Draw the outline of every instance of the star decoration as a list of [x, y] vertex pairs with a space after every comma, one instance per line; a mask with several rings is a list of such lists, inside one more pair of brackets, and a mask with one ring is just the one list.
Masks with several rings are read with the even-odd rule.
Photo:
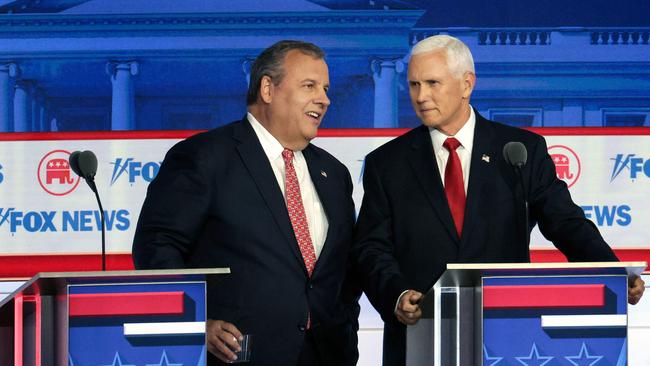
[[550, 361], [555, 357], [549, 356], [540, 356], [535, 343], [533, 343], [529, 356], [525, 357], [515, 357], [522, 365], [529, 366], [542, 366]]
[[[484, 344], [483, 349], [483, 365], [486, 366], [493, 366], [500, 362], [503, 358], [504, 357], [489, 356], [488, 353], [487, 349]], [[492, 363], [487, 363], [489, 361]]]
[[160, 361], [158, 364], [148, 364], [145, 366], [183, 366], [183, 364], [177, 363], [170, 363], [166, 354], [166, 351], [163, 350]]
[[101, 365], [104, 366], [134, 366], [136, 365], [131, 365], [123, 364], [118, 352], [116, 351], [113, 361], [114, 362], [110, 365]]
[[586, 345], [583, 341], [579, 355], [575, 356], [569, 356], [565, 357], [572, 365], [579, 366], [591, 366], [597, 363], [603, 356], [590, 355], [586, 347]]

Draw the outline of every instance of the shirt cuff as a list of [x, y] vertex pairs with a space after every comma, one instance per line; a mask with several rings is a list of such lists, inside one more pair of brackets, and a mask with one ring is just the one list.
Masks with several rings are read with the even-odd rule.
[[401, 299], [403, 295], [409, 291], [411, 291], [409, 290], [411, 289], [403, 291], [400, 295], [399, 295], [394, 308], [394, 313], [396, 312]]

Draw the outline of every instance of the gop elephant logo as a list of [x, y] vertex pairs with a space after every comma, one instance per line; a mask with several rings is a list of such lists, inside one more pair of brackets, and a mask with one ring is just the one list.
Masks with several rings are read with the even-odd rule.
[[76, 189], [81, 179], [74, 174], [69, 165], [68, 160], [71, 152], [63, 150], [53, 150], [46, 154], [39, 163], [37, 174], [39, 183], [44, 190], [51, 195], [60, 196], [66, 195]]
[[557, 178], [564, 181], [570, 189], [577, 181], [581, 172], [581, 165], [579, 157], [573, 150], [566, 146], [562, 145], [555, 145], [548, 147], [548, 152], [552, 159], [555, 165]]

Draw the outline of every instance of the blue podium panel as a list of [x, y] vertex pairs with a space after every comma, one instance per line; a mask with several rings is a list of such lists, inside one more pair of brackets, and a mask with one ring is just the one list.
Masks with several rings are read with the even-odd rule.
[[627, 275], [576, 276], [483, 277], [483, 365], [536, 365], [611, 365], [622, 366], [627, 364]]
[[179, 282], [175, 283], [110, 283], [87, 285], [68, 285], [69, 346], [68, 350], [69, 358], [68, 365], [82, 366], [91, 365], [124, 366], [128, 365], [139, 366], [201, 366], [206, 364], [205, 333], [206, 311], [205, 307], [206, 289], [205, 282]]

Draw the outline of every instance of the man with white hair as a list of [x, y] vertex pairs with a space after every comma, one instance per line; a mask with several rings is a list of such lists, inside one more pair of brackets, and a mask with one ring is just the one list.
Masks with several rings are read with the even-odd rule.
[[[357, 223], [353, 251], [366, 295], [385, 321], [383, 357], [383, 365], [405, 365], [405, 326], [415, 324], [422, 315], [418, 303], [422, 296], [444, 271], [447, 263], [488, 262], [530, 262], [528, 236], [533, 226], [538, 223], [542, 233], [571, 261], [617, 261], [616, 257], [595, 226], [572, 201], [566, 184], [557, 178], [544, 138], [534, 133], [487, 120], [469, 106], [476, 79], [472, 56], [467, 46], [452, 36], [440, 35], [425, 39], [413, 47], [408, 69], [409, 91], [413, 107], [422, 125], [376, 149], [366, 157], [363, 180], [365, 193]], [[517, 173], [503, 157], [504, 144], [513, 141], [520, 142], [527, 148], [528, 161], [521, 171], [523, 190]], [[638, 302], [644, 290], [644, 282], [638, 277], [631, 277], [628, 300], [632, 305]], [[529, 227], [525, 229], [526, 203], [528, 202]]]

